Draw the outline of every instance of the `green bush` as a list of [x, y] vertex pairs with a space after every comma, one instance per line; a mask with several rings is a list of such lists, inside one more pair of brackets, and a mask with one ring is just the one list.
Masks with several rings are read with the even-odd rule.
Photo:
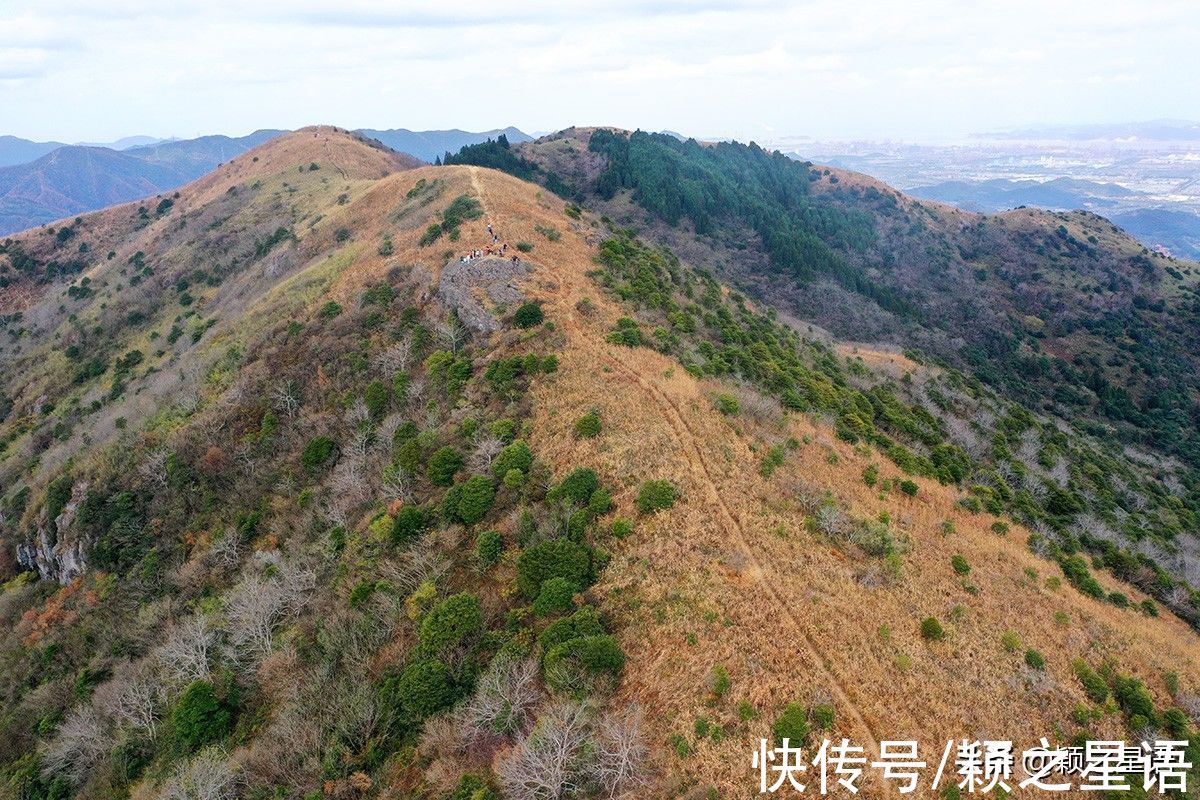
[[531, 252], [534, 248], [533, 244], [526, 241], [518, 241], [516, 244], [516, 248], [523, 253], [527, 253]]
[[520, 439], [514, 441], [503, 449], [493, 460], [491, 467], [493, 475], [503, 480], [510, 470], [517, 470], [523, 475], [528, 474], [533, 462], [533, 455], [527, 444]]
[[582, 589], [591, 584], [591, 554], [588, 548], [567, 539], [555, 539], [540, 543], [523, 551], [517, 560], [518, 588], [527, 599], [532, 600], [537, 598], [545, 581], [557, 577], [564, 578]]
[[1139, 679], [1123, 675], [1118, 675], [1113, 679], [1112, 692], [1117, 704], [1128, 717], [1141, 716], [1150, 722], [1155, 719], [1153, 700], [1144, 683]]
[[862, 477], [865, 484], [869, 487], [873, 487], [878, 483], [879, 471], [878, 466], [874, 464], [870, 464], [863, 470]]
[[404, 544], [414, 539], [426, 530], [428, 522], [424, 513], [419, 507], [412, 505], [405, 505], [398, 511], [393, 523], [392, 532], [392, 541], [397, 544]]
[[318, 313], [318, 317], [325, 319], [331, 319], [341, 314], [344, 308], [336, 301], [330, 300], [322, 306]]
[[378, 419], [383, 416], [391, 400], [391, 391], [385, 383], [377, 380], [369, 384], [364, 392], [364, 402], [369, 412], [373, 418]]
[[532, 302], [528, 302], [521, 305], [516, 311], [513, 316], [513, 324], [519, 328], [526, 329], [532, 328], [542, 324], [544, 320], [544, 314], [540, 305]]
[[602, 635], [604, 630], [597, 612], [593, 606], [585, 606], [568, 617], [564, 617], [548, 625], [538, 638], [538, 642], [545, 654], [555, 647], [572, 639]]
[[714, 405], [721, 414], [727, 416], [732, 416], [738, 414], [740, 409], [740, 405], [738, 400], [735, 396], [725, 393], [720, 393], [714, 396]]
[[463, 464], [462, 456], [453, 448], [449, 446], [444, 446], [433, 453], [429, 460], [427, 468], [427, 476], [434, 485], [447, 487], [452, 485], [454, 477]]
[[445, 800], [501, 800], [501, 796], [495, 789], [491, 787], [485, 779], [476, 775], [467, 773], [463, 775], [454, 791]]
[[591, 495], [588, 500], [587, 509], [588, 513], [597, 516], [601, 516], [607, 513], [612, 509], [613, 503], [610, 493], [602, 487], [598, 487]]
[[557, 495], [570, 500], [579, 505], [585, 505], [596, 490], [600, 488], [600, 483], [597, 475], [594, 470], [584, 467], [573, 469], [555, 489]]
[[940, 641], [944, 640], [946, 635], [943, 627], [939, 621], [933, 617], [927, 617], [921, 622], [920, 630], [922, 638], [927, 641]]
[[476, 540], [475, 547], [476, 557], [485, 568], [493, 567], [500, 559], [503, 551], [503, 537], [497, 530], [488, 530], [479, 534]]
[[440, 661], [429, 659], [410, 663], [400, 675], [386, 680], [381, 691], [385, 707], [397, 708], [404, 720], [421, 721], [452, 706], [458, 696], [458, 691], [453, 677], [446, 665]]
[[540, 593], [533, 604], [533, 612], [539, 616], [548, 616], [555, 613], [570, 611], [574, 606], [573, 597], [579, 588], [564, 577], [554, 577], [543, 582]]
[[898, 486], [901, 492], [910, 497], [918, 495], [919, 487], [917, 483], [909, 479], [905, 479], [900, 482]]
[[457, 506], [457, 516], [464, 524], [473, 524], [483, 519], [491, 508], [494, 500], [495, 490], [492, 481], [487, 477], [480, 475], [473, 475], [461, 485], [461, 491]]
[[610, 531], [612, 536], [619, 539], [627, 538], [633, 531], [633, 522], [623, 517], [618, 517], [612, 521]]
[[1069, 583], [1083, 593], [1096, 599], [1103, 599], [1105, 595], [1104, 589], [1091, 573], [1086, 562], [1082, 556], [1074, 555], [1063, 559], [1060, 564], [1062, 570]]
[[971, 568], [965, 557], [959, 554], [955, 554], [951, 560], [952, 567], [955, 573], [961, 576], [966, 576], [971, 572]]
[[1082, 659], [1077, 659], [1072, 663], [1073, 672], [1082, 685], [1087, 695], [1095, 704], [1102, 705], [1107, 701], [1109, 694], [1109, 687], [1103, 677], [1094, 670]]
[[419, 644], [427, 653], [434, 654], [451, 645], [456, 645], [482, 631], [484, 622], [481, 607], [477, 597], [468, 593], [461, 593], [447, 598], [433, 607], [422, 621], [419, 632]]
[[335, 443], [331, 438], [324, 436], [316, 436], [307, 443], [301, 455], [301, 464], [308, 469], [313, 470], [325, 464], [332, 457], [336, 447]]
[[1021, 637], [1014, 631], [1009, 630], [1002, 634], [1001, 643], [1005, 650], [1010, 653], [1016, 653], [1021, 649], [1022, 645]]
[[649, 480], [642, 483], [636, 502], [637, 509], [643, 514], [649, 514], [659, 510], [671, 508], [676, 501], [677, 491], [673, 484], [667, 480]]
[[220, 700], [212, 683], [204, 680], [196, 680], [186, 687], [172, 710], [170, 718], [171, 730], [175, 740], [186, 752], [194, 751], [205, 745], [219, 740], [226, 736], [231, 728], [232, 718], [230, 711]]
[[819, 704], [812, 708], [810, 714], [813, 723], [816, 728], [822, 731], [828, 731], [832, 730], [835, 719], [835, 709], [833, 705], [827, 704]]
[[1025, 663], [1030, 667], [1036, 670], [1044, 670], [1045, 666], [1045, 658], [1036, 650], [1031, 648], [1026, 650], [1025, 655]]
[[1188, 738], [1189, 730], [1190, 726], [1188, 716], [1180, 708], [1172, 707], [1163, 713], [1162, 718], [1163, 727], [1172, 739], [1181, 740]]
[[595, 676], [607, 674], [613, 677], [619, 676], [625, 664], [625, 654], [614, 637], [605, 634], [570, 639], [553, 647], [544, 655], [543, 666], [547, 684], [556, 691], [579, 689], [582, 682]]
[[810, 731], [805, 708], [799, 702], [792, 702], [787, 705], [772, 727], [773, 738], [776, 745], [782, 745], [784, 740], [788, 740], [788, 747], [798, 747], [807, 741]]
[[615, 329], [607, 336], [607, 341], [611, 343], [629, 347], [637, 347], [643, 343], [641, 332], [635, 320], [626, 316], [618, 319]]
[[575, 423], [574, 427], [576, 435], [582, 438], [592, 438], [599, 435], [602, 429], [602, 423], [598, 414], [593, 411], [578, 418]]

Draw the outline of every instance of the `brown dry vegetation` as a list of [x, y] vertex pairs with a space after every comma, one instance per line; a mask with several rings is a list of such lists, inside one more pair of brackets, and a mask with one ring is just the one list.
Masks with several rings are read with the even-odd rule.
[[[685, 760], [665, 757], [666, 771], [718, 787], [724, 797], [750, 786], [749, 753], [787, 701], [834, 698], [840, 733], [859, 740], [917, 738], [934, 749], [950, 737], [991, 738], [1030, 742], [1070, 726], [1071, 709], [1086, 698], [1070, 671], [1071, 659], [1082, 656], [1094, 663], [1110, 657], [1146, 681], [1159, 702], [1165, 699], [1162, 673], [1198, 674], [1200, 650], [1188, 626], [1171, 616], [1147, 620], [1085, 597], [1067, 586], [1048, 590], [1043, 581], [1059, 571], [1024, 548], [1027, 532], [1015, 526], [1003, 537], [988, 529], [994, 518], [955, 510], [956, 491], [925, 480], [916, 499], [895, 494], [884, 500], [859, 477], [867, 463], [886, 463], [835, 440], [831, 426], [800, 416], [765, 428], [721, 417], [700, 384], [668, 358], [647, 349], [626, 350], [603, 340], [621, 310], [586, 277], [594, 254], [556, 202], [510, 176], [473, 168], [473, 183], [488, 213], [475, 226], [491, 221], [507, 238], [535, 240], [534, 225], [558, 225], [571, 231], [558, 242], [538, 241], [529, 288], [566, 335], [558, 378], [537, 391], [536, 451], [553, 464], [595, 464], [606, 483], [626, 486], [618, 503], [628, 509], [641, 479], [670, 477], [682, 490], [683, 503], [640, 522], [633, 538], [616, 546], [616, 557], [594, 594], [623, 623], [622, 642], [630, 656], [622, 693], [643, 703], [659, 744], [703, 714], [736, 728], [736, 700], [748, 699], [761, 714], [756, 724], [716, 745], [707, 742]], [[912, 543], [898, 584], [871, 588], [869, 560], [806, 531], [803, 497], [829, 490], [854, 517], [873, 518], [886, 511]], [[758, 477], [755, 449], [790, 435], [807, 441], [770, 480]], [[1049, 658], [1046, 674], [1037, 675], [1000, 644], [1007, 629]], [[716, 664], [728, 668], [733, 688], [721, 706], [706, 705], [708, 675]], [[574, 420], [595, 406], [606, 426], [597, 439], [576, 441], [571, 432]], [[949, 640], [929, 646], [920, 639], [919, 621], [928, 615], [947, 622]], [[949, 563], [955, 552], [968, 558], [978, 595], [968, 594]], [[866, 359], [915, 366], [901, 356], [857, 352]], [[596, 309], [585, 315], [575, 307], [586, 296]], [[1056, 611], [1070, 615], [1066, 625], [1055, 622]], [[945, 520], [953, 521], [954, 533], [943, 534]]]
[[[931, 759], [948, 737], [1011, 739], [1024, 744], [1072, 730], [1071, 710], [1086, 698], [1069, 665], [1076, 656], [1095, 664], [1108, 657], [1145, 681], [1158, 702], [1166, 701], [1163, 673], [1179, 672], [1186, 691], [1200, 691], [1200, 646], [1190, 628], [1168, 613], [1153, 620], [1087, 598], [1068, 586], [1047, 588], [1058, 567], [1027, 552], [1026, 532], [1014, 525], [1005, 537], [988, 529], [995, 518], [958, 511], [956, 489], [922, 480], [918, 496], [882, 495], [862, 482], [863, 468], [878, 463], [884, 478], [898, 473], [885, 459], [836, 440], [831, 423], [807, 416], [724, 417], [712, 406], [712, 390], [659, 352], [609, 345], [604, 336], [625, 312], [590, 279], [599, 224], [567, 217], [562, 200], [508, 175], [475, 167], [425, 167], [398, 172], [409, 165], [344, 133], [309, 128], [249, 152], [182, 192], [182, 209], [218, 201], [232, 183], [243, 184], [310, 161], [335, 165], [349, 201], [324, 207], [320, 224], [300, 237], [304, 261], [287, 280], [303, 282], [325, 267], [337, 227], [351, 227], [354, 238], [344, 266], [321, 278], [323, 290], [299, 294], [274, 290], [241, 308], [212, 333], [216, 344], [236, 339], [238, 323], [280, 313], [299, 298], [313, 309], [332, 298], [347, 302], [399, 265], [433, 289], [447, 253], [481, 246], [489, 222], [506, 242], [534, 242], [526, 288], [561, 334], [559, 372], [534, 388], [533, 449], [560, 475], [574, 465], [594, 466], [626, 516], [642, 480], [670, 478], [682, 492], [676, 507], [638, 520], [632, 537], [611, 543], [614, 559], [590, 595], [618, 623], [619, 638], [629, 658], [618, 697], [642, 704], [663, 785], [655, 795], [691, 785], [714, 786], [722, 797], [742, 796], [751, 787], [750, 752], [788, 702], [833, 702], [837, 712], [836, 731], [871, 749], [877, 740], [918, 738]], [[909, 546], [898, 581], [881, 579], [879, 564], [851, 546], [810, 531], [806, 521], [827, 491], [848, 518], [875, 519], [885, 511]], [[486, 214], [462, 225], [461, 241], [421, 248], [418, 241], [435, 208], [463, 192], [481, 200]], [[681, 759], [666, 745], [672, 732], [688, 736], [700, 715], [725, 726], [723, 742], [703, 741]], [[397, 220], [407, 191], [420, 179], [443, 182], [442, 201]], [[855, 348], [841, 355], [862, 358], [872, 370], [919, 372], [920, 367], [899, 354]], [[1009, 629], [1048, 659], [1045, 674], [1033, 671], [1000, 644]], [[758, 466], [765, 448], [790, 438], [801, 442], [771, 478], [759, 477]], [[119, 207], [87, 217], [92, 239], [106, 243], [129, 213]], [[575, 419], [598, 408], [604, 431], [592, 440], [573, 436]], [[732, 686], [726, 698], [712, 702], [707, 679], [716, 665], [728, 670]], [[937, 616], [950, 632], [946, 641], [928, 644], [919, 635], [920, 620]], [[970, 561], [973, 595], [950, 567], [954, 553]], [[735, 709], [741, 700], [752, 704], [758, 718], [741, 725]], [[376, 245], [385, 231], [395, 243], [392, 255], [379, 256]], [[1094, 732], [1122, 737], [1115, 715]], [[156, 231], [148, 229], [124, 248], [147, 247]], [[538, 234], [538, 225], [563, 231], [558, 242]], [[1144, 597], [1122, 585], [1136, 602]]]

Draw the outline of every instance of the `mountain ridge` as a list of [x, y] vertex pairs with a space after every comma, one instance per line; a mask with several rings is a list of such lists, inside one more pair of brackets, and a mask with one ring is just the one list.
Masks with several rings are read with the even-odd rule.
[[[30, 230], [10, 240], [4, 266], [24, 252], [41, 293], [5, 307], [0, 415], [0, 538], [85, 562], [83, 569], [37, 579], [7, 563], [0, 599], [0, 771], [14, 791], [148, 796], [184, 790], [201, 768], [218, 785], [290, 794], [437, 796], [489, 790], [514, 798], [542, 765], [539, 734], [580, 742], [580, 763], [555, 764], [594, 794], [736, 796], [755, 784], [747, 754], [800, 717], [805, 736], [919, 740], [934, 753], [949, 739], [1130, 738], [1152, 723], [1175, 726], [1199, 690], [1200, 639], [1167, 605], [1083, 558], [1029, 547], [1042, 532], [966, 500], [984, 498], [969, 484], [902, 468], [884, 449], [883, 432], [952, 471], [958, 462], [943, 440], [961, 434], [951, 410], [1012, 421], [1005, 447], [1055, 433], [954, 370], [900, 353], [824, 341], [713, 277], [701, 237], [678, 255], [621, 191], [592, 208], [504, 172], [472, 164], [417, 165], [344, 130], [318, 126], [269, 141], [186, 187], [162, 210], [127, 205], [83, 215], [66, 237]], [[497, 323], [493, 333], [464, 330], [457, 312], [468, 297]], [[151, 729], [111, 711], [148, 686]], [[620, 743], [632, 757], [610, 785], [592, 786]], [[868, 179], [822, 175], [817, 192], [871, 189]], [[491, 687], [518, 689], [510, 717], [490, 710]], [[487, 265], [495, 280], [463, 287], [446, 283]], [[971, 215], [949, 212], [928, 222], [957, 231]], [[204, 642], [200, 660], [182, 661], [176, 643]], [[890, 795], [873, 773], [863, 776], [864, 797]], [[467, 253], [506, 245], [502, 257], [462, 262]], [[573, 177], [603, 172], [599, 160], [583, 156]], [[183, 724], [195, 708], [207, 724], [194, 738]], [[1011, 224], [1044, 225], [1043, 215], [1020, 212]]]

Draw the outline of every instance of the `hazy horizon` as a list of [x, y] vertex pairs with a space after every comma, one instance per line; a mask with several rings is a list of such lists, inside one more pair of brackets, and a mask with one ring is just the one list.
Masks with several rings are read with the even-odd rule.
[[1200, 118], [1193, 76], [1200, 73], [1200, 14], [1192, 3], [1164, 0], [1129, 8], [1100, 8], [1085, 2], [980, 4], [965, 8], [948, 0], [904, 4], [832, 2], [626, 0], [565, 6], [541, 0], [506, 9], [480, 4], [444, 5], [348, 0], [332, 11], [316, 0], [186, 3], [148, 9], [133, 0], [13, 0], [0, 14], [0, 102], [14, 113], [3, 132], [35, 140], [108, 141], [135, 134], [167, 138], [323, 123], [349, 127], [484, 130], [511, 124], [530, 132], [589, 124], [678, 131], [702, 137], [766, 140], [782, 138], [938, 140], [1024, 126]]

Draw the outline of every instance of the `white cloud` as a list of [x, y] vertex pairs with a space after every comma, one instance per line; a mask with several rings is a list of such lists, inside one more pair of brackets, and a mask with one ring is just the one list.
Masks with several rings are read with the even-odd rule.
[[511, 123], [536, 131], [597, 122], [716, 136], [739, 133], [914, 135], [979, 130], [1029, 122], [1200, 116], [1194, 75], [1200, 74], [1200, 11], [1192, 0], [1150, 0], [1137, 4], [1099, 4], [1083, 0], [848, 2], [844, 0], [610, 0], [537, 0], [509, 3], [373, 0], [186, 0], [9, 0], [0, 7], [0, 103], [25, 110], [3, 131], [39, 138], [100, 139], [135, 133], [190, 135], [329, 122], [346, 126], [487, 128]]

